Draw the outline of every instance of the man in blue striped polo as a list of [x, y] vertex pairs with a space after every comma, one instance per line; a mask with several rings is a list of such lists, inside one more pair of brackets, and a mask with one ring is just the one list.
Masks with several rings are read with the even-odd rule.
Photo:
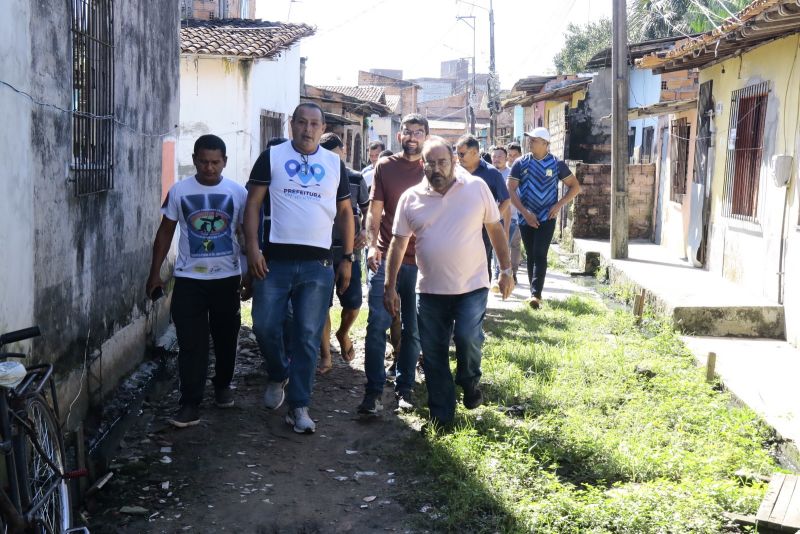
[[[512, 167], [508, 182], [508, 188], [511, 202], [518, 211], [518, 226], [526, 252], [528, 277], [530, 285], [531, 295], [528, 303], [531, 308], [538, 309], [541, 304], [542, 292], [546, 275], [548, 250], [555, 230], [556, 218], [560, 209], [574, 199], [581, 192], [581, 186], [567, 165], [549, 152], [550, 134], [546, 128], [538, 127], [524, 134], [529, 142], [530, 152], [516, 161]], [[560, 179], [568, 188], [566, 193], [560, 200], [558, 196], [558, 183]]]

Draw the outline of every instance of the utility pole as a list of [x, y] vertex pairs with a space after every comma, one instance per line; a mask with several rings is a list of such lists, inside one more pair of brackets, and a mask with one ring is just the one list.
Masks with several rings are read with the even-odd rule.
[[490, 115], [490, 128], [487, 145], [491, 146], [495, 144], [497, 121], [497, 115], [499, 111], [498, 95], [497, 93], [498, 83], [495, 62], [494, 22], [493, 4], [493, 0], [490, 0], [489, 14], [490, 36], [490, 61], [489, 72], [488, 95]]
[[628, 257], [628, 227], [629, 223], [627, 189], [628, 137], [628, 82], [629, 70], [628, 61], [626, 0], [613, 0], [612, 23], [613, 36], [612, 53], [612, 162], [611, 169], [612, 187], [610, 233], [610, 250], [612, 259], [624, 259]]
[[[465, 106], [466, 106], [466, 122], [469, 126], [470, 135], [475, 135], [475, 115], [472, 102], [475, 98], [476, 82], [475, 59], [475, 16], [457, 16], [456, 18], [466, 23], [473, 31], [472, 79], [472, 83], [471, 88], [467, 90]], [[471, 19], [471, 23], [466, 20]]]

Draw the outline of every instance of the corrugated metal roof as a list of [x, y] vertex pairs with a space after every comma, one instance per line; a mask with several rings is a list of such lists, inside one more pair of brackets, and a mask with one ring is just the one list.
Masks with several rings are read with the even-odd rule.
[[305, 24], [297, 24], [244, 19], [228, 19], [196, 20], [190, 19], [181, 22], [180, 35], [182, 54], [193, 54], [215, 56], [231, 56], [258, 59], [275, 57], [295, 44], [301, 39], [314, 34], [316, 29]]

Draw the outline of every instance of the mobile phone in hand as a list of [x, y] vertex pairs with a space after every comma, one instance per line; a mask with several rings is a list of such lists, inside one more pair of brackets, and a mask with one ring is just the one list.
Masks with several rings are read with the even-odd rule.
[[163, 288], [159, 286], [154, 289], [153, 290], [150, 295], [151, 300], [154, 302], [158, 300], [163, 297], [164, 297], [164, 292]]

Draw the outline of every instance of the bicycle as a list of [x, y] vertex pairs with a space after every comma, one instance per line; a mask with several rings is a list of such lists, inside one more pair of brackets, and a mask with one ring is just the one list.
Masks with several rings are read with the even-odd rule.
[[[22, 363], [8, 359], [24, 359], [27, 355], [0, 351], [0, 450], [5, 458], [5, 472], [0, 490], [0, 533], [16, 534], [21, 533], [50, 534], [89, 533], [85, 527], [71, 528], [71, 507], [67, 480], [86, 475], [85, 470], [64, 472], [65, 458], [60, 423], [57, 417], [58, 408], [52, 364], [41, 364], [26, 368]], [[0, 335], [0, 349], [10, 343], [29, 339], [41, 335], [37, 326]], [[53, 406], [47, 402], [47, 388]]]

